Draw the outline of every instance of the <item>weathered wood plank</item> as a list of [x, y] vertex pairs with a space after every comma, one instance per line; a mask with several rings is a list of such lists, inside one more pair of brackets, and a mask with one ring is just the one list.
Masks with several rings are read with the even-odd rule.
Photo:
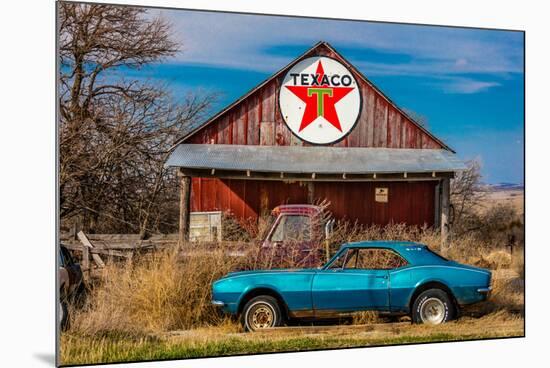
[[100, 249], [94, 248], [90, 249], [90, 248], [82, 245], [66, 244], [65, 243], [65, 247], [70, 250], [75, 251], [83, 252], [85, 251], [89, 253], [99, 255], [114, 256], [124, 258], [130, 257], [131, 251], [124, 252], [119, 250], [109, 249]]
[[393, 107], [389, 107], [388, 119], [387, 138], [387, 147], [392, 148], [399, 148], [398, 125], [398, 113]]
[[[94, 247], [83, 231], [80, 231], [77, 235], [79, 239], [85, 247], [87, 247], [91, 249], [94, 249]], [[99, 267], [105, 267], [105, 265], [103, 261], [99, 255], [95, 253], [92, 252], [92, 258], [96, 263]]]
[[368, 95], [367, 88], [362, 88], [360, 91], [361, 95], [362, 103], [358, 122], [354, 129], [357, 135], [357, 142], [354, 137], [354, 139], [350, 140], [350, 145], [354, 147], [354, 143], [358, 147], [363, 147], [367, 145], [367, 122], [368, 108], [367, 110], [368, 102]]
[[273, 121], [262, 121], [260, 124], [260, 145], [275, 145], [275, 130], [274, 132], [275, 122]]
[[251, 99], [248, 104], [247, 109], [247, 144], [252, 145], [259, 145], [260, 133], [260, 125], [261, 105], [259, 102], [259, 94], [256, 93]]
[[440, 199], [441, 213], [440, 225], [441, 233], [441, 250], [444, 255], [447, 253], [448, 247], [449, 224], [450, 208], [450, 179], [442, 179], [441, 184], [441, 201]]
[[401, 114], [397, 113], [396, 112], [394, 121], [395, 127], [393, 142], [394, 142], [393, 147], [398, 148], [401, 146], [402, 121]]
[[233, 144], [237, 144], [242, 145], [246, 144], [247, 134], [246, 124], [247, 114], [246, 103], [241, 103], [235, 112], [234, 116], [233, 129]]
[[366, 119], [367, 125], [367, 136], [366, 147], [374, 147], [375, 117], [375, 94], [371, 87], [366, 87], [367, 95], [368, 99], [367, 110], [367, 115]]
[[407, 148], [407, 139], [408, 135], [407, 122], [406, 118], [401, 117], [401, 129], [400, 144], [400, 148]]
[[227, 113], [225, 118], [220, 119], [218, 126], [217, 124], [218, 134], [218, 144], [229, 144], [231, 140], [230, 137], [230, 124], [228, 116], [227, 117]]
[[388, 105], [386, 101], [381, 97], [377, 96], [376, 100], [375, 111], [375, 120], [374, 124], [375, 128], [374, 137], [374, 147], [387, 147], [387, 129]]
[[274, 81], [272, 81], [263, 88], [262, 95], [262, 112], [261, 121], [274, 121], [275, 119], [276, 85]]
[[89, 255], [90, 248], [87, 246], [82, 245], [82, 257], [81, 266], [85, 276], [89, 276], [90, 274], [90, 253]]
[[191, 189], [191, 177], [183, 175], [181, 175], [180, 180], [180, 202], [179, 225], [179, 233], [178, 242], [180, 246], [185, 242], [189, 240], [190, 215]]
[[431, 139], [426, 133], [422, 133], [422, 148], [425, 149], [430, 148], [431, 140]]

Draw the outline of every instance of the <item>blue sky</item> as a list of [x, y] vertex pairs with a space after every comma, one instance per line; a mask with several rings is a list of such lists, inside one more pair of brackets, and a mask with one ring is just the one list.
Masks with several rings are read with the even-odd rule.
[[220, 93], [220, 97], [212, 113], [224, 107], [284, 66], [320, 40], [327, 41], [402, 108], [413, 110], [427, 119], [429, 130], [449, 144], [463, 160], [478, 158], [482, 164], [483, 181], [490, 183], [509, 182], [523, 184], [523, 110], [523, 34], [519, 32], [482, 30], [363, 22], [202, 12], [163, 9], [150, 11], [150, 15], [164, 17], [172, 24], [176, 38], [182, 45], [182, 51], [169, 60], [135, 71], [126, 71], [127, 77], [163, 81], [178, 97], [190, 91], [202, 90]]

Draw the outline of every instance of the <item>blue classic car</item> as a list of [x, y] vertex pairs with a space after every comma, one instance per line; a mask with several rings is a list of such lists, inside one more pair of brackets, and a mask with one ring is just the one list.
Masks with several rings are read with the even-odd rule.
[[415, 323], [439, 324], [454, 319], [461, 306], [486, 300], [490, 291], [491, 275], [490, 271], [445, 259], [422, 244], [410, 242], [386, 241], [345, 243], [326, 265], [317, 269], [282, 269], [234, 272], [214, 282], [212, 287], [213, 303], [227, 313], [239, 315], [244, 328], [249, 331], [279, 326], [290, 318], [311, 318], [315, 319], [345, 316], [358, 311], [373, 310], [394, 315], [409, 314]]

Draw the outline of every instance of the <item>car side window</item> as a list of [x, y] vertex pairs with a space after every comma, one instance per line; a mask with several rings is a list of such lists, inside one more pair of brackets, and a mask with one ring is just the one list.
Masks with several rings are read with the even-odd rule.
[[271, 237], [271, 241], [277, 242], [288, 241], [302, 241], [311, 239], [311, 220], [309, 216], [299, 215], [286, 215], [281, 217], [279, 222]]
[[401, 267], [406, 265], [407, 263], [400, 255], [390, 249], [374, 248], [365, 248], [361, 249], [357, 249], [354, 257], [350, 257], [345, 267], [347, 269], [370, 269], [387, 270]]

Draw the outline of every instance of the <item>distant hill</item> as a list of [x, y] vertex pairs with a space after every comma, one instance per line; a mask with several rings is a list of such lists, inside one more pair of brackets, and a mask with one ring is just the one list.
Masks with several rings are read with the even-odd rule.
[[509, 183], [503, 182], [505, 183], [487, 184], [482, 184], [481, 186], [484, 190], [489, 191], [509, 191], [520, 190], [524, 190], [524, 185], [520, 184], [513, 183]]

